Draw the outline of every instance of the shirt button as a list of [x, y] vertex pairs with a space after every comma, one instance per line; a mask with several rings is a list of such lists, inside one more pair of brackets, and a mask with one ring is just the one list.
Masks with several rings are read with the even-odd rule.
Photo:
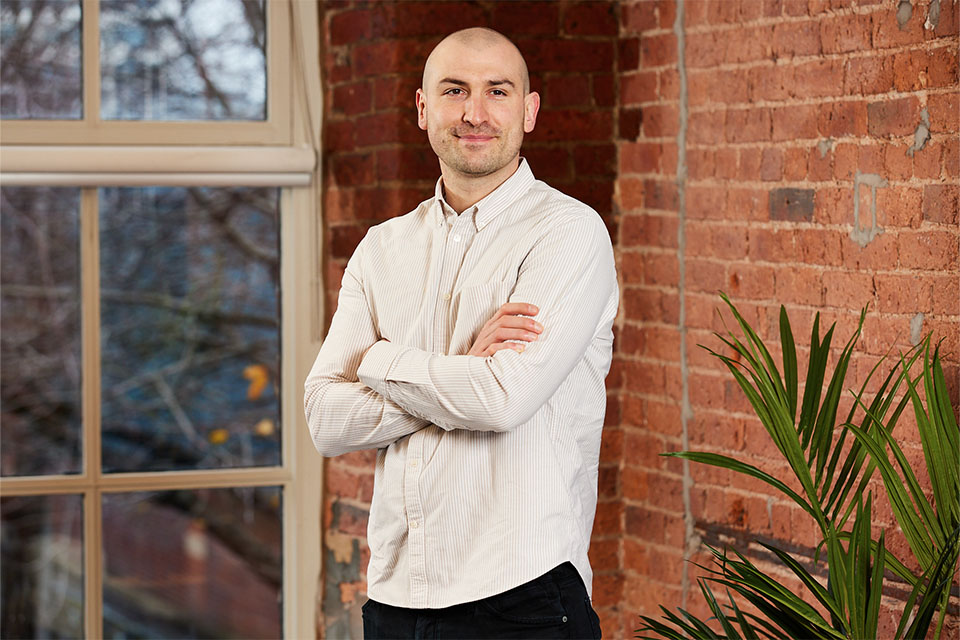
[[420, 526], [419, 525], [418, 521], [414, 520], [415, 521], [411, 521], [410, 526], [411, 529], [416, 529]]
[[418, 465], [418, 461], [416, 460], [412, 460], [411, 462], [410, 460], [409, 466], [412, 468], [417, 468]]
[[443, 300], [448, 301], [451, 299], [451, 295], [449, 293], [445, 293], [442, 297], [443, 297]]
[[461, 235], [457, 234], [456, 233], [453, 237], [453, 240], [456, 242], [460, 242], [462, 238]]

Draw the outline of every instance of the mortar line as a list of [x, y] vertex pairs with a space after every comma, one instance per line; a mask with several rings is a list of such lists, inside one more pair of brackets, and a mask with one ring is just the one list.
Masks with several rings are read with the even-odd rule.
[[[679, 91], [676, 182], [678, 194], [678, 274], [679, 315], [681, 387], [681, 449], [689, 450], [689, 421], [692, 416], [689, 394], [689, 369], [687, 358], [685, 291], [685, 255], [686, 237], [685, 233], [687, 168], [686, 159], [686, 139], [688, 124], [688, 92], [684, 50], [685, 46], [685, 0], [677, 0], [674, 27], [677, 44], [677, 64], [679, 83]], [[691, 500], [692, 479], [688, 460], [682, 460], [683, 475], [682, 494], [684, 513], [684, 528], [683, 565], [681, 583], [681, 604], [686, 609], [690, 584], [689, 561], [696, 545]]]

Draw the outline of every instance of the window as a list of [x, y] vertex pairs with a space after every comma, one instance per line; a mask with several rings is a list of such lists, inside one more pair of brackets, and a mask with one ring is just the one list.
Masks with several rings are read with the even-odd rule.
[[0, 508], [4, 594], [0, 637], [313, 637], [320, 556], [320, 465], [304, 423], [301, 384], [316, 351], [321, 324], [316, 164], [321, 109], [317, 5], [283, 0], [9, 0], [0, 5], [0, 128], [0, 360]]

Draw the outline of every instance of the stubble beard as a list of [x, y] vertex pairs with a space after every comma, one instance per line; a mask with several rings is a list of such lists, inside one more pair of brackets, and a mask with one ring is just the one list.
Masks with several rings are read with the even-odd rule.
[[[434, 134], [428, 131], [428, 137], [435, 153], [445, 165], [464, 175], [475, 177], [481, 177], [492, 174], [504, 167], [519, 154], [520, 144], [512, 141], [510, 136], [505, 136], [503, 131], [487, 127], [470, 128], [466, 127], [454, 127]], [[464, 135], [480, 135], [495, 136], [494, 143], [483, 143], [489, 147], [484, 153], [469, 157], [462, 148], [459, 138]]]

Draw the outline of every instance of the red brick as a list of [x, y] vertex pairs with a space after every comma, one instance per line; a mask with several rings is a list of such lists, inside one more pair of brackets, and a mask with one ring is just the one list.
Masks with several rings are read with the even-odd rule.
[[867, 274], [834, 271], [830, 271], [823, 274], [824, 302], [827, 306], [845, 309], [859, 309], [873, 303], [874, 293], [873, 277]]
[[[715, 294], [725, 288], [726, 282], [723, 270], [723, 264], [713, 260], [702, 260], [695, 258], [687, 258], [685, 269], [686, 287], [691, 291], [698, 291]], [[693, 255], [699, 255], [699, 245], [691, 243], [690, 248]]]
[[792, 86], [792, 78], [783, 67], [775, 66], [756, 66], [748, 70], [748, 84], [749, 96], [752, 101], [765, 100], [782, 100], [790, 96], [788, 86]]
[[871, 47], [871, 16], [867, 14], [850, 14], [820, 21], [820, 37], [823, 53], [829, 54], [862, 51], [868, 51]]
[[677, 58], [677, 49], [676, 36], [671, 33], [653, 36], [641, 38], [640, 44], [641, 54], [641, 63], [644, 68], [657, 67], [675, 63]]
[[621, 25], [627, 32], [637, 34], [645, 31], [654, 29], [658, 26], [658, 22], [656, 12], [656, 5], [652, 2], [642, 2], [626, 3], [622, 4], [621, 9]]
[[620, 151], [620, 169], [622, 173], [653, 173], [659, 169], [662, 150], [661, 145], [654, 143], [628, 143], [622, 145]]
[[762, 153], [760, 171], [760, 179], [764, 181], [780, 181], [783, 176], [783, 168], [784, 162], [782, 149], [778, 148], [765, 148]]
[[868, 126], [869, 133], [874, 136], [907, 135], [913, 132], [919, 120], [920, 105], [916, 97], [910, 96], [906, 98], [875, 102], [867, 104]]
[[873, 12], [873, 47], [878, 48], [885, 48], [914, 43], [919, 43], [923, 41], [923, 32], [924, 12], [913, 6], [912, 14], [904, 29], [900, 26], [897, 16], [897, 11], [891, 6], [889, 10]]
[[410, 211], [427, 196], [427, 191], [408, 188], [379, 188], [361, 189], [357, 190], [355, 194], [356, 212], [357, 218], [374, 221], [383, 221]]
[[578, 72], [613, 71], [615, 41], [561, 40], [555, 39], [521, 40], [516, 43], [523, 53], [531, 71], [535, 73], [550, 71], [559, 71], [569, 73]]
[[503, 33], [510, 33], [516, 30], [518, 25], [523, 25], [523, 34], [528, 35], [540, 35], [555, 36], [559, 30], [559, 3], [547, 3], [534, 1], [493, 2], [492, 28]]
[[715, 67], [719, 65], [723, 59], [724, 52], [722, 43], [718, 42], [715, 31], [705, 33], [691, 33], [686, 35], [685, 42], [685, 63], [691, 68]]
[[728, 188], [726, 200], [726, 216], [728, 221], [742, 220], [747, 221], [764, 221], [769, 219], [769, 198], [766, 190], [743, 188], [745, 189]]
[[673, 29], [676, 21], [676, 4], [675, 0], [656, 0], [656, 8], [658, 19], [658, 24], [661, 29]]
[[611, 142], [602, 144], [579, 145], [573, 149], [574, 167], [577, 175], [586, 176], [602, 176], [613, 177], [616, 172], [616, 148]]
[[897, 52], [894, 57], [894, 88], [900, 91], [913, 91], [938, 87], [957, 86], [957, 55], [951, 52], [950, 48], [945, 47], [931, 51], [915, 50]]
[[618, 139], [623, 140], [635, 141], [639, 138], [642, 119], [642, 114], [640, 108], [621, 108], [620, 111], [618, 125]]
[[692, 186], [687, 187], [687, 214], [689, 219], [715, 218], [722, 218], [724, 214], [724, 209], [726, 194], [722, 188], [710, 186]]
[[936, 184], [925, 186], [923, 194], [923, 219], [928, 222], [951, 225], [955, 227], [958, 223], [958, 193], [960, 189], [956, 184]]
[[807, 153], [805, 149], [794, 147], [785, 149], [783, 178], [788, 181], [797, 181], [805, 178], [808, 170]]
[[796, 244], [799, 254], [799, 259], [806, 264], [810, 264], [830, 266], [837, 266], [842, 263], [841, 240], [844, 234], [838, 231], [823, 229], [803, 229], [796, 232]]
[[329, 120], [325, 123], [324, 136], [324, 151], [331, 154], [342, 151], [351, 151], [355, 149], [354, 126], [353, 121], [335, 121]]
[[837, 59], [820, 59], [797, 65], [794, 70], [794, 81], [789, 89], [792, 95], [796, 97], [806, 98], [832, 96], [840, 95], [843, 89], [844, 67], [844, 61]]
[[934, 133], [946, 132], [955, 134], [960, 128], [960, 96], [955, 90], [948, 93], [929, 95], [927, 101], [927, 108], [930, 118], [930, 131]]
[[614, 107], [617, 102], [617, 97], [615, 77], [613, 73], [598, 73], [591, 76], [592, 93], [594, 105], [598, 107]]
[[355, 115], [368, 112], [371, 108], [373, 94], [370, 82], [364, 81], [339, 85], [333, 88], [333, 112], [348, 115]]
[[773, 50], [778, 58], [809, 55], [815, 55], [820, 53], [820, 37], [817, 27], [817, 23], [813, 21], [807, 22], [793, 22], [776, 24], [773, 29]]
[[792, 302], [809, 305], [818, 306], [823, 305], [823, 298], [822, 273], [817, 269], [798, 267], [778, 271], [776, 282], [777, 300], [786, 303]]
[[617, 6], [614, 2], [596, 1], [598, 2], [583, 2], [566, 6], [563, 22], [564, 32], [569, 35], [616, 35], [618, 31]]
[[406, 43], [402, 46], [398, 46], [394, 40], [374, 43], [354, 45], [352, 54], [354, 72], [359, 76], [366, 76], [381, 75], [386, 69], [395, 72], [421, 72], [423, 64], [432, 47], [430, 42], [418, 42]]
[[843, 87], [844, 93], [848, 95], [870, 95], [884, 93], [892, 89], [894, 81], [894, 60], [892, 55], [873, 54], [869, 56], [847, 59]]
[[751, 142], [769, 140], [771, 132], [771, 114], [769, 109], [759, 108], [757, 109], [740, 109], [727, 111], [724, 125], [725, 137], [728, 142]]
[[679, 281], [679, 271], [677, 257], [672, 252], [668, 254], [647, 254], [643, 256], [644, 265], [643, 270], [644, 276], [642, 281], [646, 284], [657, 286], [677, 286]]
[[540, 179], [565, 181], [572, 177], [570, 154], [569, 148], [563, 147], [548, 147], [533, 145], [524, 145], [523, 153], [535, 175]]
[[738, 18], [738, 5], [734, 2], [715, 1], [708, 4], [707, 9], [707, 22], [710, 24], [728, 24], [736, 22]]
[[675, 136], [678, 130], [679, 121], [677, 107], [670, 105], [651, 105], [643, 109], [643, 124], [642, 124], [644, 136], [651, 138]]
[[635, 73], [625, 74], [621, 76], [621, 104], [628, 105], [654, 101], [658, 98], [657, 87], [657, 73], [650, 71], [642, 71]]
[[723, 141], [724, 131], [724, 120], [725, 114], [721, 111], [711, 111], [707, 112], [695, 112], [689, 114], [688, 125], [688, 142], [695, 144], [715, 144]]
[[357, 154], [338, 154], [331, 159], [332, 173], [336, 184], [342, 187], [367, 185], [374, 181], [374, 156], [370, 153], [359, 153]]
[[820, 108], [816, 105], [800, 105], [772, 109], [773, 140], [777, 141], [816, 138], [818, 134], [818, 113]]
[[[877, 213], [879, 227], [920, 227], [922, 220], [922, 190], [918, 187], [897, 186], [877, 189]], [[863, 216], [869, 216], [871, 195], [866, 185], [861, 185], [861, 202], [860, 206], [861, 226], [868, 226], [870, 222], [868, 217], [865, 221]]]
[[568, 109], [544, 109], [539, 113], [535, 130], [530, 136], [531, 140], [542, 141], [599, 140], [611, 138], [613, 134], [612, 117], [611, 113], [603, 111], [583, 111]]
[[395, 180], [435, 180], [439, 173], [438, 160], [429, 147], [409, 147], [405, 148], [384, 149], [377, 152], [377, 175], [379, 179], [384, 181]]
[[675, 211], [677, 210], [677, 188], [675, 183], [662, 180], [648, 180], [644, 182], [643, 190], [644, 194], [644, 206], [648, 209]]
[[335, 46], [358, 42], [368, 39], [371, 33], [371, 11], [364, 9], [354, 9], [335, 14], [330, 18], [329, 31], [331, 44]]
[[416, 92], [421, 84], [421, 76], [417, 74], [407, 74], [400, 76], [393, 76], [376, 78], [374, 84], [374, 103], [377, 110], [396, 108], [414, 109]]
[[393, 143], [405, 143], [424, 144], [427, 135], [419, 129], [417, 125], [415, 112], [411, 110], [407, 112], [394, 112], [378, 113], [356, 119], [355, 137], [357, 146], [376, 146]]
[[881, 313], [904, 313], [931, 312], [931, 288], [929, 283], [920, 282], [916, 275], [884, 274], [879, 274], [874, 277], [876, 289], [877, 311]]
[[942, 156], [943, 170], [945, 176], [954, 179], [960, 177], [960, 139], [954, 136], [944, 141], [943, 152]]
[[773, 37], [772, 27], [767, 26], [745, 27], [718, 33], [717, 41], [722, 44], [724, 52], [724, 62], [738, 63], [773, 59], [772, 45]]
[[[422, 1], [409, 1], [400, 3], [376, 3], [377, 10], [373, 17], [373, 37], [399, 38], [425, 36], [436, 37], [462, 29], [485, 23], [487, 18], [482, 8], [473, 4], [441, 3]], [[435, 42], [424, 41], [431, 45]]]
[[544, 102], [554, 108], [559, 107], [580, 106], [589, 105], [591, 101], [590, 78], [586, 75], [571, 75], [566, 74], [549, 76], [543, 79]]
[[794, 244], [794, 231], [773, 229], [755, 228], [748, 231], [749, 253], [750, 260], [769, 262], [791, 262], [795, 259], [796, 251]]
[[900, 265], [905, 268], [924, 269], [940, 271], [949, 270], [956, 270], [958, 265], [958, 236], [953, 232], [929, 230], [927, 231], [901, 231], [899, 235], [899, 247]]
[[848, 135], [863, 135], [867, 133], [867, 111], [865, 102], [857, 101], [837, 102], [820, 104], [817, 126], [821, 135], [831, 137], [842, 137]]

